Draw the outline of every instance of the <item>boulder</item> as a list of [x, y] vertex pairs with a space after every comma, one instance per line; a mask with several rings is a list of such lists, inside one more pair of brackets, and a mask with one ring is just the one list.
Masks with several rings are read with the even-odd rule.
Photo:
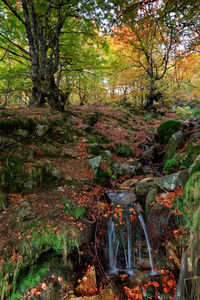
[[177, 228], [175, 216], [174, 214], [171, 214], [169, 208], [166, 207], [161, 205], [156, 205], [151, 208], [147, 221], [147, 230], [149, 238], [151, 242], [152, 246], [157, 247], [163, 243], [163, 242], [172, 238], [173, 236], [173, 231]]
[[96, 175], [97, 171], [100, 166], [100, 164], [102, 160], [102, 156], [96, 156], [96, 157], [89, 159], [89, 163], [91, 167], [94, 174]]
[[138, 179], [131, 179], [124, 181], [119, 187], [120, 190], [126, 190], [131, 189], [138, 183]]
[[185, 169], [184, 171], [179, 171], [179, 172], [167, 175], [161, 177], [156, 179], [155, 182], [160, 186], [168, 191], [173, 191], [179, 186], [184, 187], [186, 183], [188, 178], [188, 173]]
[[166, 146], [165, 160], [171, 159], [174, 155], [175, 154], [177, 149], [181, 147], [183, 145], [184, 137], [182, 131], [177, 131], [179, 132], [175, 132], [170, 138]]
[[137, 184], [136, 185], [136, 193], [137, 197], [141, 197], [146, 196], [149, 192], [150, 190], [155, 189], [157, 190], [157, 184], [156, 186], [155, 182], [141, 182]]
[[0, 210], [5, 210], [8, 205], [8, 202], [7, 195], [1, 191], [0, 192]]
[[154, 189], [151, 189], [148, 193], [146, 197], [145, 210], [145, 215], [147, 216], [149, 214], [151, 206], [151, 203], [156, 202], [156, 197], [158, 194], [157, 189], [153, 188]]
[[130, 164], [123, 163], [121, 164], [115, 164], [113, 165], [114, 169], [118, 172], [123, 176], [132, 176], [136, 174], [136, 167], [134, 165]]

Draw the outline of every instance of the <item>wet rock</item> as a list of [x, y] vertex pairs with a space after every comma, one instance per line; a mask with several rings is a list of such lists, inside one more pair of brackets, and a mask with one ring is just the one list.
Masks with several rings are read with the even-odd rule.
[[138, 183], [138, 179], [129, 179], [131, 180], [127, 180], [122, 183], [119, 187], [120, 190], [127, 190], [132, 188]]
[[108, 194], [109, 199], [112, 203], [119, 204], [130, 204], [132, 202], [136, 201], [136, 196], [134, 191], [126, 191], [128, 190], [122, 191], [123, 190], [118, 191], [114, 191], [110, 190], [111, 191], [107, 191], [107, 196]]
[[35, 134], [39, 137], [43, 136], [48, 130], [50, 128], [46, 125], [38, 125], [36, 128]]
[[142, 197], [147, 195], [150, 190], [155, 189], [157, 190], [157, 184], [156, 186], [155, 182], [141, 182], [137, 184], [136, 185], [136, 193], [137, 197]]
[[130, 164], [123, 163], [121, 164], [114, 164], [113, 166], [115, 170], [119, 172], [122, 176], [132, 176], [136, 174], [136, 167], [134, 165]]
[[91, 158], [89, 161], [89, 163], [91, 167], [94, 174], [96, 175], [97, 171], [100, 166], [100, 164], [102, 160], [102, 156], [96, 156], [98, 157]]
[[188, 173], [185, 169], [184, 171], [180, 171], [176, 173], [170, 174], [156, 179], [155, 182], [160, 186], [168, 191], [173, 191], [179, 186], [183, 187], [186, 183], [188, 178]]
[[1, 191], [0, 192], [0, 210], [5, 210], [8, 205], [8, 202], [7, 195]]
[[167, 207], [159, 205], [155, 205], [155, 206], [151, 208], [147, 221], [147, 227], [148, 235], [150, 239], [151, 243], [154, 247], [158, 247], [160, 245], [165, 241], [173, 237], [173, 232], [177, 227], [175, 217], [175, 215], [170, 213], [170, 211]]

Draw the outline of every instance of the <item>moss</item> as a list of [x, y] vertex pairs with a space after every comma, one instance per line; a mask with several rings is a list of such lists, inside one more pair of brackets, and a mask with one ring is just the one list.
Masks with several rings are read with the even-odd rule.
[[58, 181], [61, 177], [59, 171], [52, 165], [46, 162], [44, 163], [38, 162], [40, 163], [33, 164], [29, 167], [25, 169], [25, 162], [19, 155], [17, 158], [16, 154], [14, 157], [10, 157], [4, 160], [0, 174], [0, 182], [4, 190], [10, 192], [23, 192], [23, 193], [32, 191], [35, 188], [48, 183]]
[[41, 149], [43, 152], [45, 156], [56, 157], [61, 155], [61, 150], [62, 150], [60, 145], [51, 144], [47, 143], [41, 145]]
[[18, 246], [18, 252], [19, 256], [17, 260], [10, 260], [10, 257], [4, 257], [5, 261], [3, 266], [0, 270], [0, 295], [1, 299], [20, 299], [22, 298], [17, 298], [16, 294], [20, 276], [25, 269], [33, 267], [38, 260], [41, 255], [51, 249], [57, 253], [63, 255], [63, 261], [65, 264], [66, 257], [75, 246], [79, 246], [81, 242], [80, 235], [78, 229], [70, 227], [63, 228], [58, 232], [52, 230], [56, 224], [52, 224], [53, 227], [47, 228], [42, 224], [37, 224], [39, 229], [38, 230], [34, 229], [33, 230], [29, 239], [22, 239]]
[[182, 123], [180, 121], [176, 120], [167, 120], [160, 125], [157, 130], [158, 136], [161, 143], [165, 143], [166, 144], [169, 140], [172, 135], [176, 132], [180, 130], [182, 127]]
[[200, 229], [200, 205], [198, 208], [194, 213], [192, 221], [192, 231], [194, 232], [198, 232]]
[[35, 128], [37, 123], [35, 122], [33, 118], [25, 118], [23, 119], [15, 117], [16, 118], [10, 119], [1, 119], [0, 122], [0, 130], [1, 130], [7, 133], [11, 132], [15, 129], [20, 129], [18, 128], [30, 130], [30, 132], [33, 132]]
[[131, 153], [131, 149], [129, 144], [120, 144], [119, 143], [118, 148], [116, 152], [117, 155], [123, 157], [129, 157]]
[[99, 121], [100, 117], [104, 115], [103, 113], [97, 110], [96, 112], [95, 110], [95, 112], [88, 115], [83, 119], [83, 123], [93, 127], [95, 124], [96, 123]]
[[191, 140], [188, 146], [185, 150], [184, 153], [185, 153], [185, 157], [182, 164], [183, 167], [188, 168], [190, 167], [196, 158], [199, 153], [200, 155], [200, 145], [195, 143], [193, 140]]
[[200, 171], [200, 159], [193, 167], [190, 173], [190, 176], [195, 173], [195, 172]]
[[200, 172], [195, 172], [189, 179], [187, 182], [183, 191], [183, 200], [184, 208], [189, 211], [189, 215], [191, 216], [196, 207], [198, 207], [200, 204]]

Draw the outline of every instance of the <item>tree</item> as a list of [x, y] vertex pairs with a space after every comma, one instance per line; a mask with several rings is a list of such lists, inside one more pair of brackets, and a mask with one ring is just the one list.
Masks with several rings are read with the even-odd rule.
[[[95, 1], [68, 0], [70, 1], [58, 0], [44, 0], [40, 1], [30, 0], [2, 0], [3, 4], [1, 8], [2, 13], [0, 19], [3, 29], [0, 34], [0, 47], [5, 50], [16, 56], [19, 60], [26, 59], [30, 66], [32, 83], [32, 99], [31, 103], [41, 105], [47, 101], [54, 108], [62, 110], [68, 99], [70, 92], [69, 90], [63, 92], [56, 83], [55, 76], [59, 69], [65, 64], [73, 64], [72, 60], [72, 56], [65, 54], [61, 59], [61, 41], [64, 35], [82, 34], [82, 30], [77, 28], [77, 25], [84, 24], [88, 36], [90, 35], [91, 29], [94, 24], [90, 19], [91, 15], [94, 14]], [[12, 26], [8, 25], [8, 20], [11, 21]], [[19, 43], [19, 35], [22, 36]], [[68, 54], [70, 46], [68, 43]], [[67, 41], [71, 40], [68, 37]]]
[[[158, 89], [158, 82], [163, 79], [168, 69], [172, 67], [172, 59], [175, 59], [177, 47], [180, 42], [179, 36], [180, 32], [173, 27], [175, 26], [167, 26], [166, 21], [163, 17], [163, 12], [165, 7], [162, 3], [155, 1], [148, 2], [144, 1], [138, 3], [137, 9], [131, 10], [126, 10], [121, 19], [121, 27], [118, 26], [115, 30], [116, 39], [120, 40], [132, 50], [132, 53], [128, 55], [132, 61], [132, 63], [135, 67], [142, 68], [148, 78], [149, 84], [148, 91], [146, 94], [146, 106], [151, 107], [154, 101], [159, 101], [163, 94]], [[176, 21], [172, 18], [167, 22], [172, 24]]]

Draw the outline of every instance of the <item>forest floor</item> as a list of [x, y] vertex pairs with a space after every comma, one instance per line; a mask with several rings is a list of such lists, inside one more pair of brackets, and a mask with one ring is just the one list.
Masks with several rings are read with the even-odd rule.
[[[22, 240], [30, 241], [35, 228], [40, 232], [45, 228], [58, 235], [65, 226], [75, 228], [84, 235], [85, 242], [91, 237], [88, 228], [103, 218], [108, 219], [110, 204], [105, 197], [105, 190], [118, 188], [121, 183], [130, 178], [116, 173], [109, 174], [109, 181], [103, 183], [96, 181], [88, 160], [103, 150], [110, 150], [114, 163], [130, 163], [139, 157], [146, 150], [146, 146], [155, 143], [154, 139], [158, 126], [164, 121], [178, 117], [175, 113], [160, 112], [150, 113], [140, 108], [112, 107], [105, 105], [98, 106], [76, 107], [69, 107], [65, 114], [58, 113], [47, 108], [20, 110], [19, 111], [10, 109], [0, 111], [0, 122], [4, 120], [11, 121], [17, 118], [21, 120], [32, 119], [35, 124], [47, 124], [48, 130], [40, 136], [36, 137], [37, 126], [33, 131], [29, 128], [29, 134], [21, 133], [14, 128], [5, 132], [1, 129], [1, 134], [17, 145], [13, 147], [1, 141], [1, 156], [0, 171], [4, 171], [5, 164], [9, 165], [11, 176], [7, 179], [13, 181], [13, 185], [17, 186], [16, 182], [21, 180], [16, 176], [23, 176], [24, 172], [34, 167], [38, 163], [48, 163], [56, 167], [61, 175], [61, 180], [43, 185], [41, 182], [27, 193], [22, 189], [18, 191], [17, 187], [10, 192], [8, 182], [1, 181], [3, 191], [7, 193], [8, 205], [4, 211], [0, 211], [0, 265], [3, 269], [4, 262], [17, 263], [22, 256], [19, 245]], [[22, 174], [17, 174], [11, 169], [15, 167], [15, 162], [9, 161], [14, 153], [21, 155], [22, 149], [31, 152], [24, 161]], [[68, 213], [63, 200], [73, 203], [73, 209], [80, 206], [84, 208], [84, 215], [81, 217]], [[123, 144], [128, 145], [130, 152], [124, 157], [120, 156], [119, 149]], [[153, 170], [149, 170], [146, 174], [135, 176], [140, 180], [144, 177], [155, 175]], [[48, 149], [51, 145], [60, 150], [57, 154], [51, 153], [57, 149]], [[94, 147], [98, 147], [97, 152], [92, 152]], [[12, 285], [8, 289], [12, 289]], [[7, 155], [5, 160], [6, 151]]]

